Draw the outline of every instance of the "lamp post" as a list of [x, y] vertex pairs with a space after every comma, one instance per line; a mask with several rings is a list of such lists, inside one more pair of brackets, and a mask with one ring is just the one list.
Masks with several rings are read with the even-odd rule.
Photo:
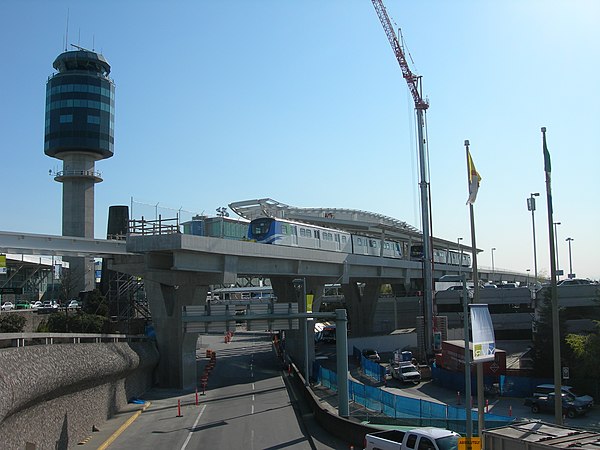
[[462, 248], [460, 244], [460, 241], [464, 239], [462, 237], [458, 237], [457, 240], [458, 247], [460, 256], [459, 257], [459, 275], [461, 274], [462, 270], [462, 259], [463, 253]]
[[495, 281], [495, 274], [494, 257], [494, 251], [497, 249], [494, 247], [492, 248], [491, 249], [491, 254], [492, 272], [492, 281]]
[[568, 278], [571, 279], [571, 278], [575, 278], [575, 276], [573, 273], [572, 266], [571, 243], [574, 239], [569, 237], [565, 240], [568, 242], [569, 258], [569, 271]]
[[537, 269], [536, 242], [535, 221], [534, 213], [536, 209], [535, 201], [535, 197], [539, 196], [539, 193], [531, 193], [529, 198], [527, 199], [527, 203], [528, 209], [532, 214], [533, 241], [534, 265], [534, 283], [537, 283], [538, 276]]
[[557, 230], [557, 226], [562, 224], [560, 223], [562, 222], [553, 222], [554, 230], [555, 245], [556, 259], [556, 265], [557, 281], [560, 280], [559, 256], [558, 243]]
[[526, 283], [528, 288], [529, 286], [529, 280], [530, 270], [532, 270], [528, 268], [527, 270], [526, 268], [527, 276], [527, 281]]
[[221, 238], [224, 238], [224, 223], [225, 217], [229, 217], [229, 214], [226, 207], [218, 207], [217, 209], [216, 207], [217, 216], [221, 218]]

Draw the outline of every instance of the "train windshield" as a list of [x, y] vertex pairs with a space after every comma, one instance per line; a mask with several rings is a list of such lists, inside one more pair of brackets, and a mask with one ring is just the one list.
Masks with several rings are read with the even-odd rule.
[[251, 222], [249, 229], [249, 236], [250, 238], [259, 240], [265, 237], [269, 232], [274, 219], [270, 218], [259, 218], [261, 219], [256, 219]]

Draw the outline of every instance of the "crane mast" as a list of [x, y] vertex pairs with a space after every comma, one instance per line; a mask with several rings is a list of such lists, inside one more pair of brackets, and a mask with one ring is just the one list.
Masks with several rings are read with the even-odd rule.
[[424, 116], [429, 106], [429, 102], [421, 97], [420, 77], [413, 74], [407, 62], [382, 0], [371, 0], [401, 69], [404, 78], [412, 95], [415, 107], [417, 121], [418, 147], [420, 174], [421, 214], [423, 230], [423, 269], [424, 291], [423, 313], [424, 319], [424, 349], [427, 356], [433, 355], [433, 256], [431, 237], [429, 174], [427, 154], [425, 148], [426, 144], [424, 131], [426, 127]]

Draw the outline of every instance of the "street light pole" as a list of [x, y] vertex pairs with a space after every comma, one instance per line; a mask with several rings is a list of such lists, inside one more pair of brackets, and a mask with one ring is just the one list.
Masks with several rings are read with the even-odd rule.
[[536, 209], [535, 201], [535, 197], [539, 196], [539, 193], [531, 193], [529, 198], [527, 200], [528, 210], [530, 210], [532, 214], [533, 241], [534, 265], [534, 283], [537, 283], [538, 279], [537, 264], [536, 241], [535, 222], [535, 218], [534, 213]]
[[532, 270], [528, 268], [527, 270], [526, 268], [527, 276], [527, 287], [529, 287], [529, 278], [530, 270]]
[[492, 271], [492, 281], [496, 282], [495, 281], [495, 273], [494, 256], [494, 251], [497, 249], [494, 247], [492, 248], [491, 249], [491, 253]]
[[460, 244], [460, 241], [464, 239], [462, 237], [458, 237], [457, 240], [458, 247], [460, 255], [459, 258], [459, 275], [461, 274], [462, 270], [462, 259], [463, 253], [462, 248]]
[[558, 241], [557, 230], [557, 226], [562, 224], [560, 223], [562, 222], [553, 222], [554, 228], [555, 247], [556, 257], [556, 263], [557, 281], [560, 280], [559, 256]]
[[575, 275], [573, 273], [572, 266], [571, 247], [571, 243], [574, 239], [570, 237], [569, 237], [565, 240], [568, 242], [569, 258], [569, 271], [568, 278], [570, 279], [575, 277]]

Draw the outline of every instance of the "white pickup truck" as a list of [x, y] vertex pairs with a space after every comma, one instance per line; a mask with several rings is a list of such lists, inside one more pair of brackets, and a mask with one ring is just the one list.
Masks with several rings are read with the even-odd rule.
[[412, 450], [416, 449], [423, 450], [457, 450], [460, 436], [458, 433], [446, 429], [431, 427], [425, 427], [407, 431], [395, 430], [388, 430], [366, 434], [365, 439], [364, 450]]
[[412, 382], [417, 385], [421, 380], [421, 375], [416, 366], [414, 366], [411, 362], [405, 361], [407, 362], [401, 362], [396, 364], [392, 362], [391, 371], [392, 377], [401, 381], [405, 383], [408, 382]]

